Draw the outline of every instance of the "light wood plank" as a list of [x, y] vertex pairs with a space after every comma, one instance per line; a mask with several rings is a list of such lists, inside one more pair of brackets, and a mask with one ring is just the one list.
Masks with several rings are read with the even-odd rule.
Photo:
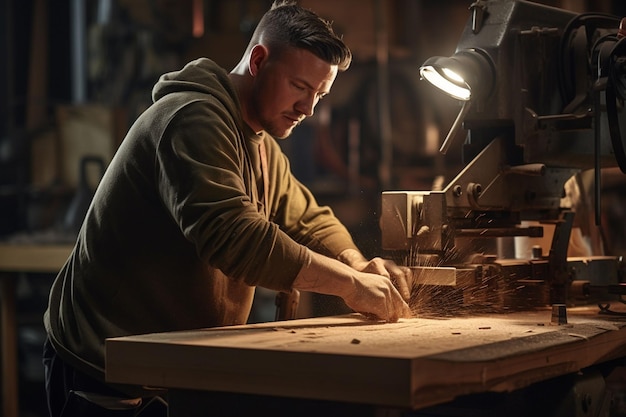
[[550, 324], [550, 310], [446, 319], [421, 318], [405, 319], [397, 323], [371, 323], [355, 315], [297, 320], [213, 329], [133, 336], [106, 340], [107, 379], [112, 382], [138, 384], [170, 388], [236, 392], [320, 400], [343, 401], [375, 405], [416, 409], [452, 400], [458, 395], [488, 391], [510, 391], [539, 381], [573, 372], [597, 363], [626, 355], [626, 323], [598, 316], [598, 307], [570, 309], [570, 323], [559, 326]]

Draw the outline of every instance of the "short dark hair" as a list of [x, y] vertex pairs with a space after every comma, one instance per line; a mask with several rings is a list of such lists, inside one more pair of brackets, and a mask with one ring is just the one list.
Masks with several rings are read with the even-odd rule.
[[280, 52], [283, 47], [288, 46], [305, 49], [332, 65], [337, 65], [340, 71], [345, 71], [351, 65], [352, 57], [351, 51], [339, 36], [335, 33], [330, 22], [322, 18], [312, 11], [299, 6], [292, 0], [275, 0], [270, 10], [264, 14], [253, 34], [251, 43], [257, 43], [261, 42], [269, 48], [271, 52]]

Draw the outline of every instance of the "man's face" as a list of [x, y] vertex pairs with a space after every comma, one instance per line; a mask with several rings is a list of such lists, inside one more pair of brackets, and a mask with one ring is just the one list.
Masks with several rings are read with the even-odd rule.
[[317, 103], [324, 95], [328, 94], [337, 74], [337, 66], [328, 63], [306, 50], [297, 48], [287, 48], [279, 57], [265, 55], [264, 58], [258, 60], [253, 89], [250, 99], [249, 118], [251, 123], [251, 127], [257, 131], [262, 129], [276, 138], [285, 138], [290, 135], [293, 129], [306, 117], [311, 116]]

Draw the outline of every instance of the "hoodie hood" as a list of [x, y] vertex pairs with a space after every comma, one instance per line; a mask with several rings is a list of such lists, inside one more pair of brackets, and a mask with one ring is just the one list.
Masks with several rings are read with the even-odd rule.
[[155, 85], [152, 91], [152, 98], [154, 103], [169, 94], [183, 92], [197, 92], [211, 95], [218, 99], [233, 114], [239, 114], [239, 99], [236, 93], [235, 87], [228, 76], [228, 72], [211, 60], [206, 58], [200, 58], [190, 62], [180, 70], [163, 74]]

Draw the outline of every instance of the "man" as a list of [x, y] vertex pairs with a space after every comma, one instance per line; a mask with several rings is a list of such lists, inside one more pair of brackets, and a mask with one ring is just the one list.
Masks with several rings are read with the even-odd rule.
[[153, 89], [154, 104], [134, 123], [103, 176], [80, 231], [74, 251], [53, 284], [44, 321], [48, 335], [44, 355], [49, 406], [53, 417], [59, 416], [64, 406], [66, 415], [119, 415], [110, 413], [132, 413], [149, 394], [134, 387], [115, 387], [104, 383], [104, 339], [125, 335], [242, 324], [248, 320], [256, 285], [287, 293], [295, 289], [339, 296], [355, 311], [390, 323], [410, 315], [406, 269], [380, 258], [365, 260], [345, 228], [327, 207], [319, 207], [310, 192], [294, 178], [274, 138], [286, 138], [305, 117], [311, 116], [318, 101], [329, 92], [338, 72], [349, 68], [351, 53], [325, 20], [294, 4], [275, 3], [261, 20], [239, 64], [229, 74], [205, 57], [189, 63], [182, 70], [163, 75]]

